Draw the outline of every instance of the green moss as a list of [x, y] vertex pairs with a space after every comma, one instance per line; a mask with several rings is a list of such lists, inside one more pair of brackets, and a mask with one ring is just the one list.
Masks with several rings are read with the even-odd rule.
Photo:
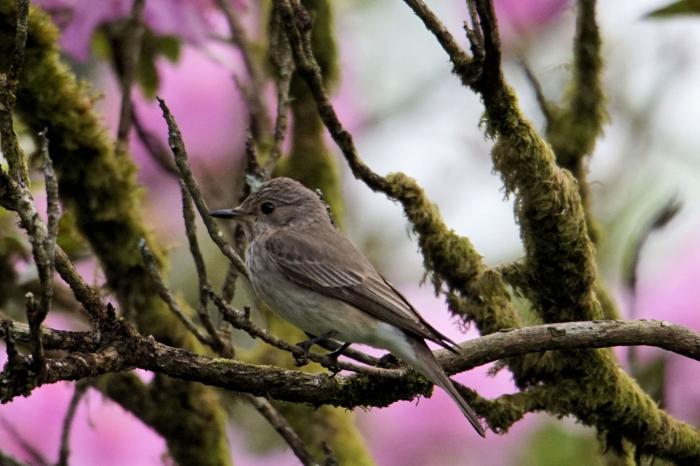
[[474, 320], [482, 334], [492, 333], [502, 328], [512, 328], [520, 325], [517, 317], [510, 305], [510, 297], [500, 275], [486, 269], [480, 256], [468, 238], [459, 236], [445, 225], [436, 206], [430, 202], [424, 192], [413, 179], [402, 173], [394, 173], [387, 176], [387, 180], [391, 187], [391, 196], [401, 201], [405, 213], [418, 237], [418, 243], [424, 259], [424, 267], [430, 274], [436, 293], [442, 290], [443, 284], [447, 286], [449, 296], [448, 303], [452, 312], [459, 315], [466, 321]]
[[[17, 95], [17, 110], [34, 133], [47, 127], [52, 159], [59, 175], [59, 186], [62, 202], [75, 216], [77, 226], [89, 242], [103, 266], [109, 287], [115, 291], [123, 311], [129, 310], [141, 330], [168, 344], [200, 349], [194, 339], [160, 301], [140, 257], [137, 244], [141, 238], [151, 239], [141, 216], [141, 192], [135, 180], [135, 167], [126, 153], [115, 154], [112, 143], [93, 108], [93, 99], [87, 86], [78, 82], [68, 67], [61, 62], [56, 44], [57, 31], [47, 16], [37, 9], [31, 8], [29, 20], [29, 30], [24, 67]], [[229, 465], [230, 461], [225, 441], [225, 418], [213, 390], [172, 380], [162, 386], [162, 405], [158, 408], [162, 416], [152, 417], [160, 424], [151, 426], [162, 433], [178, 424], [177, 438], [166, 438], [174, 458], [180, 464]], [[5, 69], [13, 42], [14, 0], [0, 0], [0, 69]], [[158, 254], [159, 249], [150, 241], [152, 250]]]
[[502, 96], [509, 109], [506, 115], [491, 113], [490, 128], [499, 136], [492, 152], [495, 169], [501, 174], [507, 192], [516, 194], [516, 212], [526, 253], [526, 269], [533, 300], [539, 308], [544, 321], [550, 322], [601, 318], [602, 313], [593, 290], [596, 275], [593, 246], [588, 235], [585, 213], [582, 205], [577, 182], [568, 171], [560, 169], [556, 164], [554, 154], [550, 146], [542, 140], [530, 123], [519, 113], [516, 100], [511, 91], [506, 88], [508, 92]]

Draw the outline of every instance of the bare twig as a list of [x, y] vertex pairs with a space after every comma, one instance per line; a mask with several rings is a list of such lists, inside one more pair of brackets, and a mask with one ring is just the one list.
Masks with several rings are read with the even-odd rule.
[[132, 109], [131, 92], [135, 74], [135, 70], [138, 63], [144, 30], [143, 16], [145, 4], [145, 0], [134, 0], [129, 18], [127, 23], [121, 32], [121, 50], [117, 51], [116, 55], [119, 59], [120, 71], [119, 75], [121, 87], [121, 104], [116, 143], [116, 152], [119, 153], [125, 150], [128, 144], [128, 138], [132, 123]]
[[[263, 179], [263, 175], [259, 161], [259, 159], [252, 130], [252, 122], [251, 123], [251, 127], [246, 136], [245, 150], [246, 158], [245, 174], [253, 177], [260, 181]], [[250, 119], [252, 120], [252, 114]]]
[[7, 466], [31, 466], [27, 464], [20, 462], [17, 460], [5, 454], [4, 452], [0, 451], [0, 465]]
[[202, 332], [199, 328], [185, 312], [181, 308], [178, 301], [165, 284], [158, 269], [155, 258], [148, 248], [144, 239], [139, 242], [139, 249], [144, 260], [147, 269], [154, 283], [161, 298], [168, 306], [171, 310], [197, 339], [203, 344], [208, 346], [213, 345], [210, 337]]
[[[40, 305], [36, 305], [33, 301], [26, 306], [27, 314], [27, 319], [34, 335], [33, 361], [37, 374], [41, 377], [43, 370], [43, 349], [39, 333], [41, 325], [50, 308], [53, 291], [53, 258], [52, 254], [55, 247], [55, 238], [57, 234], [59, 211], [57, 199], [57, 185], [48, 155], [46, 138], [42, 137], [42, 151], [46, 168], [45, 174], [47, 190], [49, 217], [52, 230], [50, 234], [45, 224], [41, 221], [33, 204], [33, 199], [28, 186], [24, 181], [20, 170], [15, 172], [19, 178], [13, 179], [4, 172], [0, 172], [0, 205], [19, 214], [21, 227], [26, 231], [32, 246], [32, 254], [38, 271], [41, 293]], [[26, 165], [26, 159], [24, 153], [20, 150], [15, 154], [22, 165]], [[10, 132], [14, 139], [14, 132], [12, 128], [12, 116], [9, 115]], [[6, 147], [5, 140], [3, 140], [3, 151]], [[0, 113], [5, 114], [4, 109], [0, 108]]]
[[209, 287], [205, 263], [199, 245], [197, 237], [194, 211], [191, 198], [183, 181], [179, 180], [183, 205], [183, 216], [187, 238], [191, 255], [194, 261], [198, 278], [199, 298], [199, 303], [197, 309], [200, 321], [206, 330], [209, 336], [208, 340], [213, 349], [224, 357], [234, 357], [234, 352], [233, 347], [222, 339], [217, 330], [212, 323], [208, 311], [208, 294], [206, 291]]
[[308, 466], [319, 466], [319, 464], [311, 455], [303, 441], [299, 437], [286, 420], [274, 407], [267, 399], [260, 397], [256, 397], [249, 394], [244, 394], [243, 398], [253, 405], [257, 410], [283, 438], [303, 465]]
[[0, 417], [0, 422], [2, 422], [3, 426], [8, 433], [23, 450], [28, 454], [31, 459], [32, 466], [50, 466], [51, 464], [44, 456], [41, 451], [20, 433], [13, 424], [3, 417]]
[[235, 295], [236, 289], [236, 282], [238, 278], [238, 274], [237, 270], [234, 265], [230, 263], [221, 289], [221, 296], [224, 301], [228, 303], [231, 303]]
[[523, 58], [519, 62], [522, 69], [533, 90], [540, 109], [545, 119], [547, 125], [549, 126], [553, 123], [552, 106], [545, 96], [541, 85], [527, 61]]
[[222, 252], [236, 267], [239, 273], [247, 277], [247, 273], [245, 263], [232, 247], [225, 241], [223, 234], [209, 214], [209, 209], [201, 193], [198, 188], [187, 162], [187, 156], [181, 134], [172, 114], [163, 100], [159, 97], [157, 98], [168, 127], [168, 140], [182, 179], [186, 186], [212, 239]]
[[461, 47], [438, 18], [422, 0], [403, 0], [424, 23], [427, 29], [435, 36], [438, 41], [447, 52], [453, 65], [453, 72], [460, 77], [465, 85], [470, 85], [480, 76], [480, 63], [468, 55]]
[[75, 384], [73, 395], [69, 403], [67, 411], [64, 420], [62, 429], [59, 456], [56, 466], [68, 466], [68, 460], [70, 453], [69, 445], [70, 439], [70, 434], [74, 418], [80, 401], [88, 388], [88, 384], [81, 381]]
[[250, 90], [247, 90], [236, 80], [243, 93], [244, 98], [247, 102], [248, 108], [251, 115], [251, 128], [254, 138], [258, 141], [267, 132], [270, 125], [268, 112], [263, 97], [263, 81], [254, 61], [252, 55], [248, 41], [243, 27], [234, 13], [228, 0], [217, 0], [218, 6], [224, 14], [230, 30], [231, 38], [231, 42], [239, 49], [249, 80]]
[[299, 346], [291, 344], [272, 335], [266, 330], [258, 327], [252, 322], [246, 312], [242, 312], [234, 308], [213, 292], [213, 290], [209, 289], [210, 296], [212, 300], [222, 313], [224, 319], [228, 322], [235, 328], [244, 331], [254, 338], [258, 338], [270, 345], [282, 350], [291, 353], [297, 359], [302, 359], [306, 357], [312, 361], [316, 362], [333, 371], [342, 370], [347, 370], [359, 373], [390, 376], [396, 375], [395, 371], [374, 367], [370, 367], [360, 366], [342, 361], [338, 361], [330, 357], [311, 352], [306, 352]]
[[363, 180], [372, 189], [387, 193], [391, 192], [391, 186], [385, 179], [371, 170], [360, 158], [351, 136], [342, 125], [337, 116], [324, 85], [320, 67], [314, 58], [308, 37], [304, 38], [302, 32], [310, 27], [310, 19], [307, 12], [300, 5], [295, 12], [289, 0], [277, 0], [281, 15], [297, 68], [297, 70], [305, 80], [317, 104], [319, 115], [336, 143], [343, 153], [355, 177]]
[[29, 178], [27, 168], [26, 159], [21, 152], [14, 129], [12, 114], [16, 102], [15, 92], [17, 88], [19, 77], [23, 66], [28, 27], [27, 23], [29, 4], [29, 0], [17, 0], [17, 17], [13, 51], [10, 61], [7, 75], [0, 73], [0, 134], [1, 152], [8, 163], [11, 177], [26, 187], [29, 183]]
[[281, 20], [279, 8], [274, 4], [271, 15], [270, 58], [276, 74], [275, 80], [277, 95], [277, 105], [272, 147], [265, 165], [264, 172], [268, 178], [282, 154], [282, 146], [287, 130], [290, 100], [289, 95], [291, 82], [295, 66], [290, 46]]
[[143, 123], [135, 107], [132, 107], [131, 119], [137, 136], [153, 160], [167, 173], [174, 176], [178, 177], [178, 170], [171, 157], [168, 149], [157, 136], [148, 130]]
[[17, 10], [17, 18], [14, 45], [7, 78], [11, 87], [12, 93], [16, 88], [23, 65], [28, 29], [28, 22], [29, 0], [16, 0]]
[[[98, 346], [93, 334], [86, 332], [81, 332], [58, 330], [42, 327], [42, 338], [45, 349], [54, 350], [69, 350], [88, 353], [95, 351]], [[31, 335], [28, 324], [5, 319], [0, 326], [0, 339], [7, 340], [8, 335], [12, 345], [16, 342], [25, 343], [30, 342]]]
[[[41, 220], [33, 204], [32, 196], [28, 189], [11, 178], [6, 174], [0, 171], [0, 205], [9, 210], [13, 210], [19, 215], [22, 227], [26, 232], [32, 242], [34, 254], [39, 254], [40, 258], [35, 257], [40, 274], [49, 277], [46, 266], [49, 262], [44, 246], [48, 235], [47, 227]], [[55, 246], [55, 266], [56, 270], [71, 288], [76, 297], [96, 324], [109, 322], [104, 306], [98, 293], [85, 283], [75, 269], [67, 255], [60, 247]]]

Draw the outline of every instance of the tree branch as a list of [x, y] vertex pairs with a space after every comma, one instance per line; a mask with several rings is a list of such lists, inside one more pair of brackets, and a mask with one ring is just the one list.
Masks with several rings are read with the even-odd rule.
[[[186, 380], [200, 382], [234, 391], [240, 391], [263, 396], [267, 393], [275, 399], [308, 403], [314, 405], [331, 404], [350, 408], [361, 405], [380, 406], [402, 399], [409, 399], [423, 392], [410, 389], [410, 384], [416, 380], [407, 369], [384, 369], [381, 373], [328, 376], [324, 374], [313, 374], [198, 355], [182, 349], [171, 347], [133, 333], [113, 336], [103, 348], [93, 353], [79, 352], [89, 346], [83, 333], [43, 329], [46, 346], [73, 350], [73, 354], [48, 360], [49, 370], [45, 383], [77, 379], [86, 371], [93, 375], [137, 368], [150, 370]], [[461, 343], [459, 356], [442, 349], [435, 354], [449, 375], [454, 374], [509, 357], [546, 351], [640, 345], [658, 347], [700, 361], [700, 333], [669, 322], [650, 320], [626, 321], [588, 321], [547, 324], [501, 331]], [[29, 338], [27, 327], [15, 322], [12, 334], [20, 342]], [[373, 392], [383, 384], [394, 384], [397, 391], [384, 394]], [[0, 331], [0, 338], [5, 338], [5, 329]], [[425, 389], [422, 383], [413, 389]]]

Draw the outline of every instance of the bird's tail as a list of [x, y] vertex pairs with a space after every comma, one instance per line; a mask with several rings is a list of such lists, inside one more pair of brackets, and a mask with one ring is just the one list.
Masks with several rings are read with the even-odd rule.
[[422, 339], [413, 338], [409, 338], [411, 346], [414, 351], [414, 357], [409, 361], [417, 371], [431, 380], [436, 385], [443, 389], [459, 407], [462, 412], [480, 436], [485, 437], [485, 431], [476, 414], [466, 401], [457, 390], [442, 368], [430, 349]]

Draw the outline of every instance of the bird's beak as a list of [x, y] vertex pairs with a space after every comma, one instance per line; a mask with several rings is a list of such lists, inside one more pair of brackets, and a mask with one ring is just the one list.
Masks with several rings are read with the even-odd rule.
[[248, 213], [239, 208], [235, 208], [231, 209], [225, 209], [210, 211], [209, 215], [213, 217], [229, 219], [233, 218], [237, 218], [244, 217], [248, 215]]

